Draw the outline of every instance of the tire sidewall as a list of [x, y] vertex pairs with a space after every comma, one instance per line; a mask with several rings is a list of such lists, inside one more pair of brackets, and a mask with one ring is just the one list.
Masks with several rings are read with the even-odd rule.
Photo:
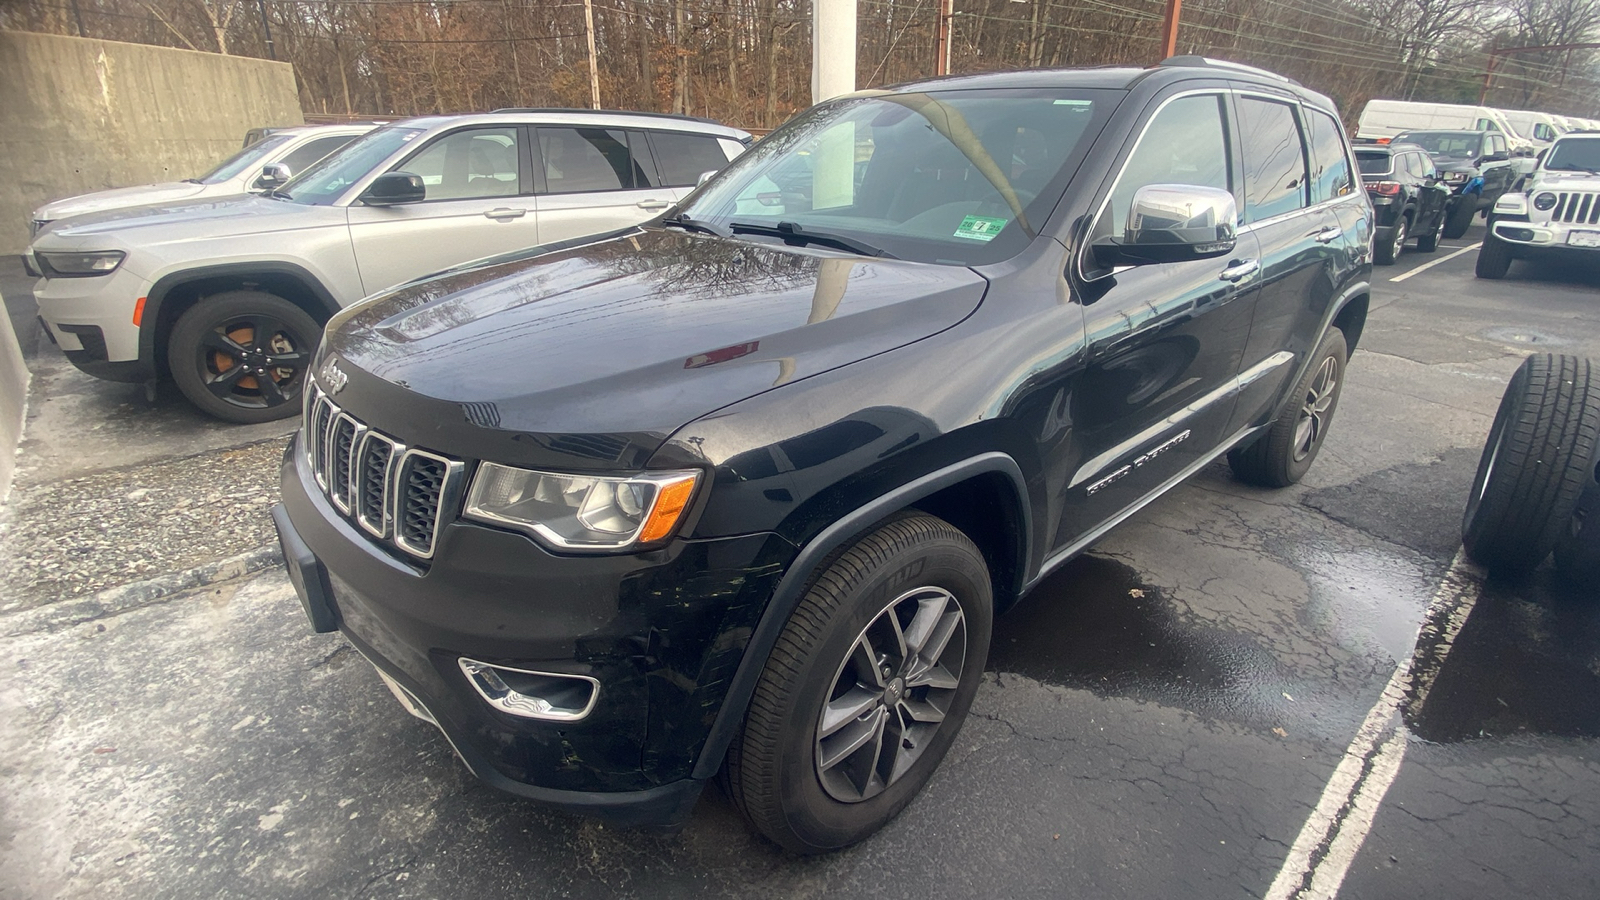
[[[964, 545], [940, 538], [896, 554], [853, 592], [841, 614], [825, 626], [823, 636], [794, 679], [801, 687], [792, 695], [780, 740], [780, 795], [785, 820], [793, 832], [816, 850], [834, 849], [859, 840], [901, 811], [918, 794], [951, 745], [980, 684], [992, 629], [992, 593], [982, 559]], [[877, 796], [857, 803], [841, 803], [826, 793], [816, 772], [814, 752], [819, 715], [841, 664], [858, 635], [897, 596], [922, 585], [944, 588], [957, 598], [965, 619], [967, 645], [962, 678], [943, 725], [912, 768]]]

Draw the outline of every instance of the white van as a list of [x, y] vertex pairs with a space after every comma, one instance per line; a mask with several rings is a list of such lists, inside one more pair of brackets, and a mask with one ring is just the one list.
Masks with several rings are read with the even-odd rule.
[[1572, 129], [1567, 125], [1563, 125], [1556, 116], [1542, 112], [1522, 110], [1501, 110], [1507, 120], [1521, 137], [1530, 141], [1536, 150], [1547, 148], [1557, 137]]
[[1375, 99], [1368, 102], [1360, 117], [1356, 138], [1383, 142], [1401, 131], [1454, 130], [1498, 131], [1506, 134], [1512, 145], [1519, 143], [1518, 134], [1501, 110], [1481, 106]]

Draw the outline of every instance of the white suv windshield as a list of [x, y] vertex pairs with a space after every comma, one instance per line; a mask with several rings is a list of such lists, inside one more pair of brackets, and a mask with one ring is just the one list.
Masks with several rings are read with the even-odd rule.
[[403, 146], [423, 133], [423, 129], [389, 126], [373, 131], [319, 161], [269, 196], [312, 205], [329, 205], [336, 201], [350, 186], [361, 179]]
[[1555, 171], [1584, 171], [1594, 174], [1600, 174], [1600, 138], [1574, 139], [1561, 139], [1553, 145], [1545, 162], [1545, 169]]
[[211, 185], [226, 181], [255, 164], [291, 140], [293, 135], [284, 135], [270, 136], [243, 149], [200, 178], [190, 180], [196, 183]]
[[813, 108], [733, 162], [726, 174], [692, 197], [682, 210], [690, 220], [736, 236], [875, 252], [904, 259], [962, 265], [994, 262], [1012, 256], [1028, 244], [1061, 197], [1068, 181], [1121, 92], [1060, 89], [1008, 89], [901, 93], [845, 98]]

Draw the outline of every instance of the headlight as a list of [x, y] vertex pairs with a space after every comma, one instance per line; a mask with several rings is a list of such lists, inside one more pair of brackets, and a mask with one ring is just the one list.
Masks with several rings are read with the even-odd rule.
[[660, 541], [673, 533], [687, 508], [700, 472], [696, 470], [653, 472], [629, 478], [584, 476], [541, 472], [486, 462], [479, 467], [471, 487], [464, 512], [466, 518], [510, 527], [537, 537], [563, 549], [584, 550], [617, 549]]
[[1533, 200], [1533, 204], [1535, 208], [1541, 211], [1545, 211], [1553, 208], [1557, 203], [1558, 198], [1554, 193], [1548, 192], [1543, 192], [1536, 195]]
[[126, 256], [123, 251], [67, 252], [55, 251], [35, 251], [34, 255], [46, 277], [84, 277], [108, 274], [115, 270]]
[[1443, 174], [1443, 180], [1448, 183], [1460, 183], [1468, 181], [1471, 177], [1470, 173], [1464, 172], [1447, 172]]

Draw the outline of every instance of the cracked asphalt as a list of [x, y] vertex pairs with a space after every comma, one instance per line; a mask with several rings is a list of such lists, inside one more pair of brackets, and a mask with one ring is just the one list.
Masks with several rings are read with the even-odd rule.
[[[427, 897], [1264, 897], [1362, 724], [1415, 639], [1459, 546], [1460, 511], [1503, 385], [1526, 353], [1544, 349], [1600, 357], [1600, 287], [1592, 273], [1518, 263], [1504, 283], [1474, 280], [1471, 251], [1397, 284], [1389, 279], [1478, 239], [1480, 226], [1433, 257], [1412, 253], [1376, 273], [1374, 305], [1327, 444], [1304, 484], [1278, 492], [1243, 487], [1217, 464], [1135, 516], [997, 622], [989, 672], [959, 739], [926, 791], [897, 821], [861, 846], [823, 858], [791, 859], [747, 834], [731, 804], [709, 789], [681, 834], [622, 831], [501, 795], [471, 780], [437, 732], [403, 712], [365, 663], [339, 637], [311, 635], [280, 567], [166, 596], [132, 595], [60, 626], [0, 628], [0, 898]], [[1424, 692], [1401, 703], [1405, 757], [1349, 867], [1340, 895], [1352, 898], [1600, 897], [1600, 602], [1557, 588], [1546, 569], [1524, 584], [1487, 583]], [[137, 388], [92, 382], [47, 346], [29, 346], [35, 381], [16, 489], [0, 517], [0, 626], [88, 597], [106, 598], [122, 582], [251, 551], [268, 539], [276, 454], [290, 425], [235, 429], [209, 423], [171, 397], [147, 409]], [[0, 285], [16, 318], [27, 282], [0, 267]]]

